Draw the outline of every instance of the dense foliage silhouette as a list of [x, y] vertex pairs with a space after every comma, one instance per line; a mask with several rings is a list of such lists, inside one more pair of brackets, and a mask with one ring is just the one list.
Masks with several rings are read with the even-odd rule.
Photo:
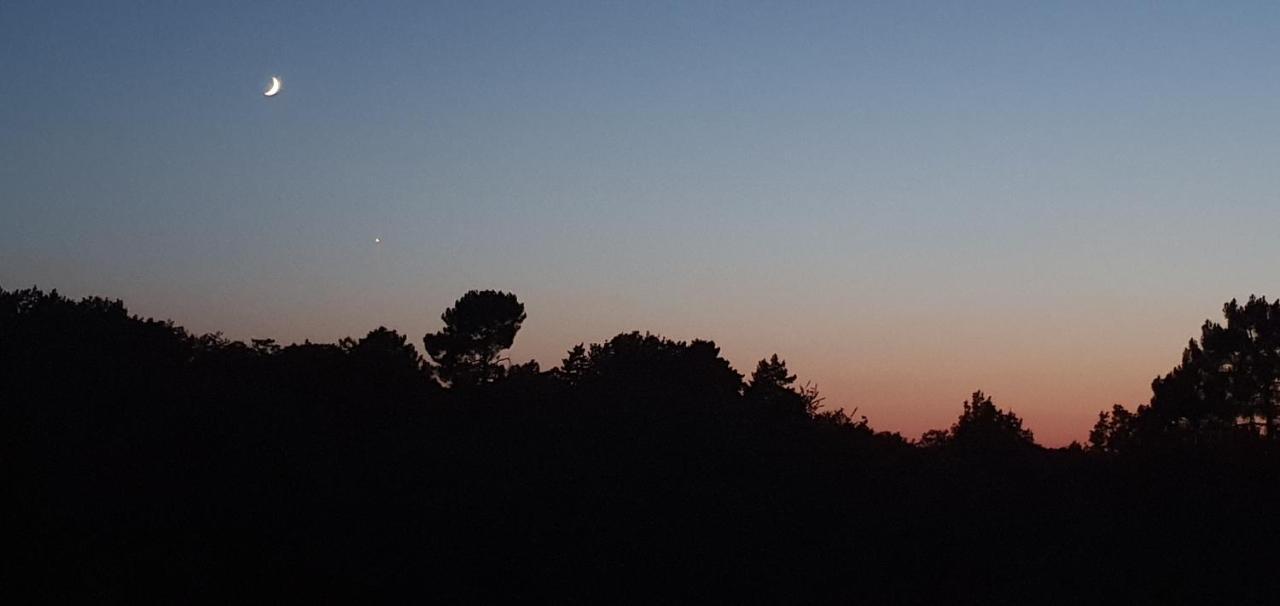
[[925, 433], [920, 440], [921, 446], [962, 449], [970, 453], [990, 455], [1008, 455], [1020, 449], [1036, 447], [1032, 431], [1023, 427], [1022, 420], [1012, 412], [1003, 411], [993, 403], [992, 399], [980, 390], [974, 392], [970, 399], [962, 403], [963, 411], [955, 424], [946, 430], [932, 430]]
[[441, 318], [445, 325], [442, 331], [424, 336], [425, 350], [436, 364], [433, 368], [435, 376], [447, 385], [463, 387], [492, 382], [502, 378], [504, 368], [498, 364], [500, 352], [510, 347], [526, 315], [523, 306], [514, 295], [488, 290], [469, 292], [443, 313]]
[[523, 305], [510, 293], [473, 290], [443, 314], [443, 329], [425, 337], [425, 360], [405, 336], [384, 327], [335, 344], [240, 342], [130, 315], [122, 302], [93, 297], [75, 302], [54, 292], [0, 289], [0, 460], [5, 476], [3, 593], [41, 600], [207, 602], [289, 600], [483, 602], [1083, 603], [1271, 603], [1276, 587], [1277, 533], [1270, 521], [1280, 502], [1276, 429], [1280, 370], [1280, 305], [1261, 298], [1226, 304], [1226, 325], [1208, 323], [1173, 371], [1155, 381], [1150, 404], [1103, 412], [1086, 448], [1042, 449], [1016, 415], [976, 390], [953, 425], [911, 441], [830, 408], [774, 354], [744, 378], [709, 341], [675, 341], [635, 331], [572, 349], [555, 369], [503, 359], [526, 318]]
[[1234, 299], [1224, 305], [1225, 325], [1206, 320], [1199, 341], [1192, 339], [1183, 353], [1181, 363], [1167, 374], [1152, 381], [1152, 401], [1131, 412], [1118, 404], [1109, 412], [1102, 412], [1090, 436], [1091, 446], [1102, 450], [1151, 449], [1160, 445], [1221, 443], [1236, 444], [1253, 442], [1255, 438], [1275, 442], [1280, 426], [1280, 301], [1269, 303], [1265, 297], [1252, 297], [1242, 306]]

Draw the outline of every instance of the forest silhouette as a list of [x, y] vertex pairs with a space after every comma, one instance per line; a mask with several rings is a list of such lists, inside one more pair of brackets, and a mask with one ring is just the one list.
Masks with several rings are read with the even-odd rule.
[[129, 314], [122, 301], [93, 297], [77, 301], [35, 288], [0, 292], [0, 425], [5, 484], [4, 593], [51, 601], [214, 603], [269, 600], [483, 602], [1011, 603], [1276, 603], [1280, 472], [1280, 303], [1257, 297], [1224, 305], [1224, 322], [1207, 321], [1176, 367], [1153, 381], [1150, 402], [1102, 411], [1085, 444], [1044, 449], [1018, 416], [978, 390], [961, 403], [955, 423], [915, 438], [873, 429], [867, 419], [829, 406], [775, 354], [743, 376], [710, 340], [676, 341], [638, 331], [571, 348], [553, 369], [505, 358], [527, 316], [513, 293], [471, 290], [442, 314], [442, 329], [415, 341], [386, 327], [334, 343], [240, 342]]

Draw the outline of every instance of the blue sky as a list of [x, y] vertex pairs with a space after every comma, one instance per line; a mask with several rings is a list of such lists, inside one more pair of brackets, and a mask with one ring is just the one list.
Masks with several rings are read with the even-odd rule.
[[[915, 433], [950, 422], [971, 389], [982, 388], [1022, 414], [1051, 443], [1082, 437], [1097, 409], [1146, 399], [1149, 379], [1173, 366], [1186, 339], [1230, 297], [1280, 293], [1280, 199], [1280, 6], [1273, 3], [427, 2], [8, 2], [0, 4], [0, 284], [123, 297], [135, 310], [236, 337], [329, 340], [386, 324], [415, 338], [437, 326], [439, 312], [469, 288], [511, 289], [527, 302], [530, 317], [515, 353], [553, 365], [569, 346], [633, 329], [716, 340], [742, 370], [775, 350], [825, 390], [829, 404], [860, 408], [877, 427]], [[260, 96], [272, 74], [283, 78], [285, 91], [273, 100]]]

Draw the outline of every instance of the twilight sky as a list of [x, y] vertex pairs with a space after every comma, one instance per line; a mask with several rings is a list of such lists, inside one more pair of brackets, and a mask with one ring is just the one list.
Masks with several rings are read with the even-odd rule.
[[[1099, 409], [1147, 401], [1150, 379], [1175, 365], [1185, 341], [1230, 298], [1280, 292], [1280, 4], [1272, 2], [619, 2], [106, 2], [0, 1], [0, 284], [124, 298], [135, 313], [169, 317], [197, 332], [220, 330], [229, 336], [329, 341], [386, 324], [419, 340], [451, 302], [471, 287], [517, 292], [530, 315], [512, 356], [554, 366], [570, 346], [638, 328], [679, 339], [712, 338], [743, 373], [774, 351], [839, 405], [909, 436], [953, 422], [967, 393], [979, 387], [1022, 416], [1043, 444], [1083, 439]], [[285, 81], [280, 97], [261, 97], [272, 74]]]

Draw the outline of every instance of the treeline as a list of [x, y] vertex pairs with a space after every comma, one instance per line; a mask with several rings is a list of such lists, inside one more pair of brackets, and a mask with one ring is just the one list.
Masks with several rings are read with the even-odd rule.
[[406, 336], [385, 328], [332, 344], [233, 341], [130, 315], [122, 302], [93, 297], [76, 302], [52, 292], [0, 289], [0, 421], [6, 489], [4, 591], [57, 600], [261, 601], [281, 596], [347, 600], [642, 602], [659, 601], [1036, 603], [1089, 600], [1211, 602], [1234, 598], [1269, 602], [1276, 583], [1277, 533], [1271, 517], [1280, 503], [1280, 304], [1257, 298], [1225, 305], [1225, 324], [1207, 322], [1173, 371], [1155, 380], [1149, 404], [1103, 412], [1086, 445], [1042, 449], [1021, 420], [978, 390], [964, 403], [955, 424], [911, 440], [830, 408], [774, 354], [744, 376], [708, 341], [675, 341], [636, 332], [573, 347], [554, 369], [504, 358], [527, 316], [514, 294], [470, 291], [442, 314], [443, 328], [422, 338], [424, 357]]

